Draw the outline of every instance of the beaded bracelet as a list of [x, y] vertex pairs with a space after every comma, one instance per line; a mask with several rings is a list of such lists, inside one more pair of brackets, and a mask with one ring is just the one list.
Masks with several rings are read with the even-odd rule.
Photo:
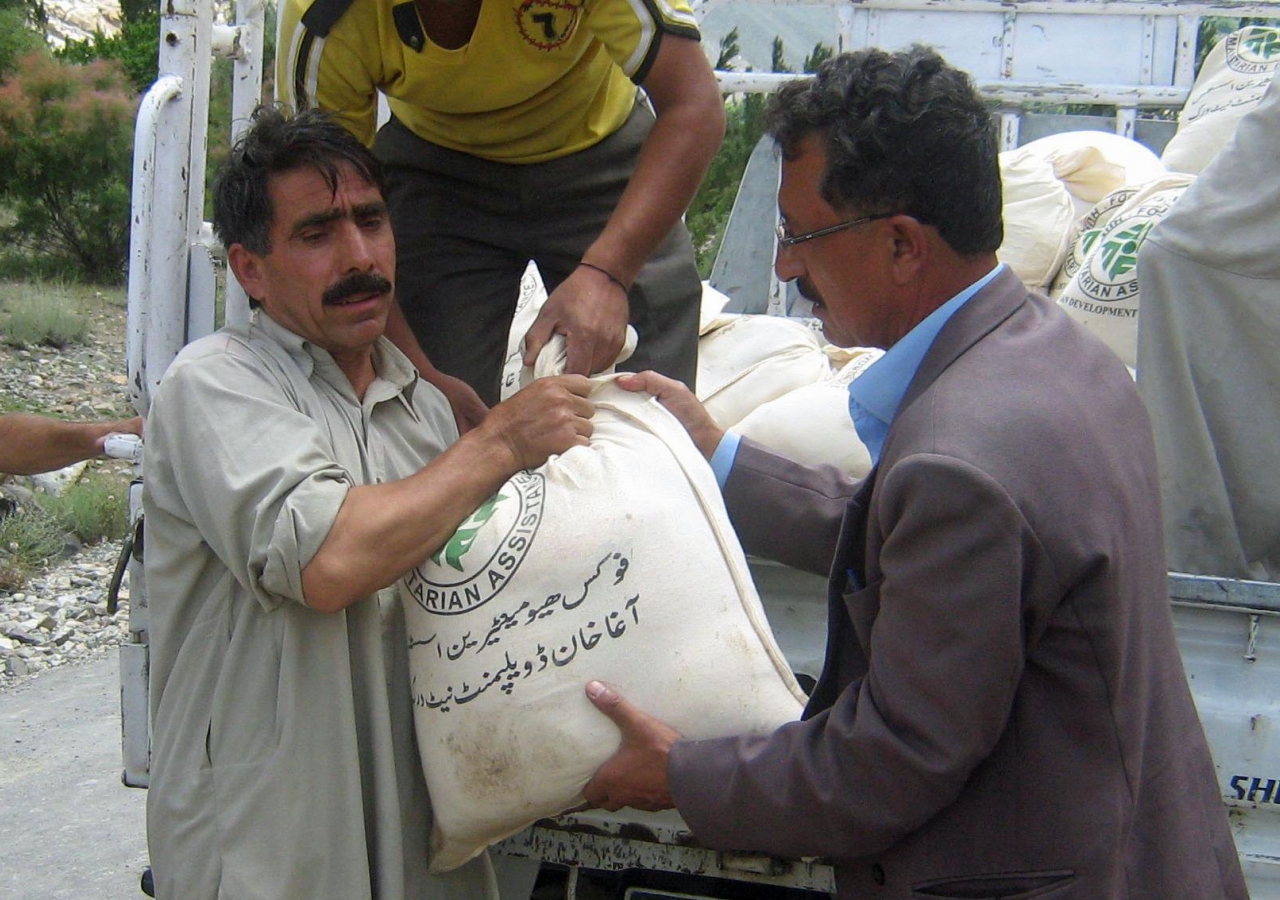
[[624, 293], [628, 293], [628, 288], [620, 279], [605, 269], [584, 260], [579, 262], [579, 266], [587, 267], [596, 271], [604, 275], [612, 282], [624, 291]]

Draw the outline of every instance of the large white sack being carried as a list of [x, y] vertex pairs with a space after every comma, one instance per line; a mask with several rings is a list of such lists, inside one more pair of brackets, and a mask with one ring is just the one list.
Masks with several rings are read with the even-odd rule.
[[723, 312], [730, 299], [727, 295], [712, 286], [707, 281], [703, 281], [700, 308], [699, 336], [703, 335], [726, 323], [736, 314]]
[[1062, 265], [1074, 236], [1076, 209], [1073, 197], [1055, 174], [1052, 163], [1033, 152], [1021, 148], [999, 154], [999, 161], [1003, 190], [1004, 240], [998, 251], [998, 258], [1012, 269], [1026, 285], [1034, 290], [1046, 290]]
[[597, 377], [592, 398], [596, 406], [592, 441], [512, 478], [460, 527], [443, 549], [410, 573], [402, 584], [410, 647], [409, 660], [418, 744], [434, 812], [430, 868], [438, 873], [459, 866], [492, 842], [581, 803], [584, 784], [621, 743], [618, 730], [585, 698], [584, 687], [592, 679], [604, 680], [691, 739], [770, 731], [801, 714], [803, 695], [772, 636], [712, 472], [677, 420], [649, 395], [622, 391], [607, 377]]
[[848, 385], [882, 355], [883, 351], [873, 348], [853, 348], [838, 351], [843, 364], [837, 373], [824, 381], [795, 389], [761, 406], [744, 417], [734, 428], [735, 432], [748, 437], [781, 455], [807, 465], [833, 465], [855, 478], [863, 477], [871, 470], [870, 454], [856, 432], [849, 411]]
[[1169, 174], [1135, 192], [1114, 212], [1105, 226], [1088, 236], [1088, 248], [1080, 250], [1081, 263], [1054, 299], [1070, 315], [1103, 340], [1131, 370], [1135, 369], [1140, 292], [1137, 276], [1137, 253], [1150, 229], [1167, 213], [1193, 179], [1190, 175]]
[[1164, 176], [1167, 169], [1158, 156], [1141, 143], [1111, 132], [1087, 130], [1058, 133], [1028, 143], [1019, 149], [1044, 159], [1052, 165], [1056, 176], [1064, 185], [1075, 201], [1077, 219], [1085, 215], [1106, 196], [1122, 188], [1142, 185]]
[[500, 388], [500, 400], [506, 400], [519, 389], [521, 372], [523, 368], [523, 339], [536, 318], [547, 298], [547, 292], [539, 270], [534, 262], [530, 260], [521, 279], [518, 299], [508, 336], [507, 351]]
[[1280, 29], [1254, 25], [1233, 32], [1213, 47], [1207, 55], [1180, 114], [1177, 130], [1164, 149], [1162, 160], [1169, 171], [1195, 174], [1200, 173], [1225, 145], [1243, 116], [1258, 105], [1280, 64]]
[[697, 396], [720, 427], [731, 428], [752, 410], [791, 390], [829, 377], [832, 371], [817, 333], [808, 326], [784, 317], [758, 314], [738, 315], [722, 314], [722, 323], [699, 338]]

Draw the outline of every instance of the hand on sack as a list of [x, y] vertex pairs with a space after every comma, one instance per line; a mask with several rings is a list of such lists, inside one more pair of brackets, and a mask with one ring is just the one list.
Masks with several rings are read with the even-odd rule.
[[680, 421], [704, 457], [710, 459], [723, 438], [726, 431], [718, 426], [693, 393], [684, 383], [652, 371], [645, 371], [637, 374], [620, 377], [616, 383], [626, 391], [646, 391], [651, 394]]
[[602, 271], [586, 265], [581, 265], [550, 294], [524, 339], [524, 366], [533, 366], [542, 347], [557, 333], [565, 335], [567, 347], [566, 373], [588, 375], [600, 372], [614, 365], [623, 346], [629, 311], [626, 290]]
[[679, 733], [661, 721], [635, 708], [616, 691], [597, 681], [591, 681], [586, 688], [587, 696], [597, 708], [612, 720], [622, 733], [622, 744], [616, 753], [602, 765], [584, 789], [584, 796], [590, 805], [612, 811], [628, 806], [637, 809], [655, 811], [670, 808], [674, 805], [667, 779], [667, 763], [670, 747], [681, 737]]
[[588, 444], [593, 428], [591, 421], [595, 406], [587, 399], [592, 383], [583, 375], [567, 375], [539, 379], [490, 410], [476, 433], [491, 432], [503, 442], [512, 455], [518, 469], [534, 468], [542, 464], [550, 455], [564, 452], [574, 446]]

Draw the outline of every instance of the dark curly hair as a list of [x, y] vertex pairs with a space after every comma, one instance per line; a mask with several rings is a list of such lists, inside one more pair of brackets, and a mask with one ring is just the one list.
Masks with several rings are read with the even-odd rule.
[[785, 158], [794, 158], [805, 138], [817, 134], [826, 148], [827, 168], [822, 188], [823, 199], [838, 210], [860, 213], [903, 213], [933, 227], [958, 254], [969, 256], [997, 251], [1003, 240], [1001, 179], [999, 174], [997, 129], [989, 111], [966, 74], [948, 65], [934, 50], [917, 44], [907, 50], [892, 53], [876, 49], [840, 54], [821, 65], [813, 79], [788, 83], [771, 99], [766, 115], [768, 128]]
[[268, 185], [272, 176], [309, 166], [321, 174], [336, 194], [342, 165], [350, 165], [361, 178], [382, 190], [384, 186], [381, 165], [369, 150], [327, 114], [317, 109], [305, 110], [291, 116], [280, 106], [264, 105], [255, 110], [250, 127], [236, 141], [218, 174], [213, 189], [213, 228], [225, 247], [238, 243], [260, 256], [270, 252], [270, 230], [273, 214]]

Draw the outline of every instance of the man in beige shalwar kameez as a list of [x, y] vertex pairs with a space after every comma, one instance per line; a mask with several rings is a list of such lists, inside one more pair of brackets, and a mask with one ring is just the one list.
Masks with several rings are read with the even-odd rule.
[[153, 759], [147, 834], [158, 897], [305, 900], [480, 900], [497, 894], [486, 857], [440, 878], [426, 872], [430, 809], [413, 735], [403, 621], [394, 586], [402, 574], [435, 550], [507, 477], [586, 440], [591, 428], [586, 378], [544, 379], [492, 410], [482, 424], [459, 439], [448, 403], [381, 334], [393, 299], [395, 253], [376, 160], [342, 129], [315, 112], [290, 119], [265, 109], [229, 157], [215, 192], [215, 227], [228, 250], [228, 264], [257, 305], [251, 322], [194, 342], [175, 359], [156, 394], [147, 424], [145, 509], [147, 526], [146, 573], [151, 606]]

